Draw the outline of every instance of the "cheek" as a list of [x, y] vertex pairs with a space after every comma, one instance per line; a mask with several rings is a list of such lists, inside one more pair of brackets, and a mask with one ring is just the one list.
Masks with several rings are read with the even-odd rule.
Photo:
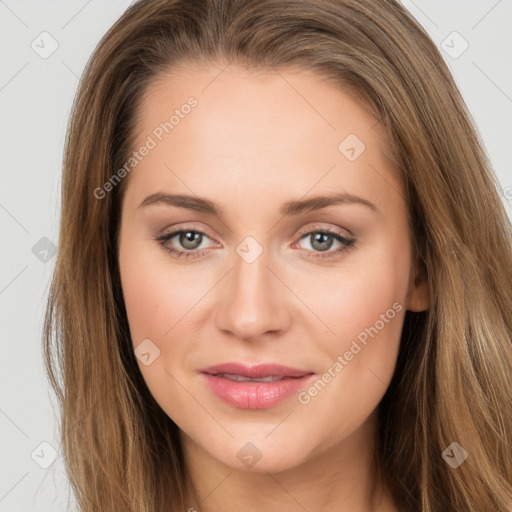
[[[382, 315], [397, 302], [405, 312], [405, 299], [408, 287], [410, 263], [407, 247], [396, 247], [392, 245], [383, 245], [367, 251], [352, 255], [351, 259], [347, 258], [347, 264], [341, 266], [335, 271], [331, 269], [316, 273], [313, 280], [308, 281], [296, 276], [295, 283], [303, 283], [295, 289], [321, 320], [327, 334], [326, 340], [332, 339], [334, 344], [343, 343], [376, 323]], [[397, 306], [388, 316], [393, 316]]]
[[198, 276], [192, 276], [182, 270], [179, 266], [168, 261], [164, 248], [156, 250], [146, 239], [143, 244], [127, 240], [125, 244], [121, 243], [120, 248], [120, 268], [122, 288], [134, 347], [145, 338], [153, 339], [159, 344], [168, 337], [172, 336], [172, 332], [187, 312], [198, 300], [202, 291], [204, 296], [204, 284]]
[[[410, 255], [405, 244], [388, 244], [361, 253], [361, 258], [354, 256], [347, 265], [337, 275], [327, 274], [317, 276], [315, 287], [304, 285], [301, 290], [305, 301], [322, 321], [321, 325], [323, 336], [317, 336], [315, 349], [327, 355], [327, 365], [333, 365], [336, 361], [341, 362], [332, 371], [339, 375], [333, 388], [342, 387], [344, 397], [356, 397], [362, 405], [365, 399], [377, 400], [384, 387], [388, 385], [395, 368], [405, 313], [405, 301], [409, 281]], [[361, 393], [366, 387], [368, 394]]]
[[167, 261], [165, 250], [160, 254], [146, 241], [142, 244], [134, 240], [127, 240], [120, 243], [119, 260], [122, 287], [131, 337], [134, 350], [145, 340], [151, 340], [151, 362], [147, 366], [137, 359], [138, 365], [144, 380], [154, 398], [168, 415], [180, 425], [183, 418], [188, 418], [191, 404], [190, 396], [179, 383], [185, 381], [188, 353], [194, 350], [194, 343], [191, 339], [187, 314], [206, 292], [200, 279], [189, 279], [193, 276]]
[[[400, 257], [389, 248], [374, 252], [379, 256], [357, 261], [348, 272], [346, 268], [334, 279], [321, 278], [316, 281], [316, 293], [303, 287], [303, 293], [309, 293], [304, 300], [321, 318], [323, 331], [321, 336], [311, 337], [316, 355], [321, 354], [324, 366], [318, 380], [300, 393], [300, 403], [304, 405], [304, 415], [322, 418], [323, 429], [327, 431], [325, 439], [340, 439], [347, 436], [365, 421], [381, 400], [394, 373], [405, 312], [405, 298], [408, 282], [408, 262], [406, 249]], [[323, 441], [326, 448], [330, 441]]]

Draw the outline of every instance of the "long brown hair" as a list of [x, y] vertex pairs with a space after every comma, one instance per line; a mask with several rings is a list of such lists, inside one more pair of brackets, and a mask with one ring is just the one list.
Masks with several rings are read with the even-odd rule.
[[[512, 505], [512, 256], [511, 225], [502, 202], [499, 187], [466, 106], [436, 46], [412, 16], [395, 0], [140, 0], [129, 7], [98, 44], [82, 76], [68, 128], [63, 169], [59, 249], [47, 307], [44, 330], [45, 366], [61, 407], [62, 448], [72, 488], [82, 512], [162, 512], [170, 508], [188, 510], [186, 471], [176, 424], [161, 410], [145, 385], [134, 356], [120, 284], [117, 253], [120, 206], [126, 179], [98, 200], [96, 190], [110, 180], [131, 154], [138, 107], [145, 89], [164, 72], [192, 62], [236, 63], [265, 70], [298, 67], [314, 71], [358, 97], [381, 121], [389, 136], [396, 169], [405, 185], [413, 245], [431, 289], [431, 307], [427, 312], [406, 314], [395, 375], [380, 405], [375, 457], [401, 511], [430, 512], [510, 512]], [[454, 441], [468, 452], [468, 458], [454, 470], [441, 455]]]

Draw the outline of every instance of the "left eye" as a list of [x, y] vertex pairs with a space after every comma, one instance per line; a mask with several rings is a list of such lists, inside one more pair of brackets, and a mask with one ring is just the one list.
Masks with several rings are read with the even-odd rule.
[[203, 237], [208, 236], [203, 233], [196, 231], [180, 231], [170, 238], [171, 239], [177, 237], [179, 242], [181, 246], [188, 250], [197, 250], [203, 241]]
[[[338, 256], [342, 253], [351, 248], [354, 247], [355, 239], [347, 238], [340, 233], [329, 229], [314, 228], [302, 234], [300, 240], [309, 240], [312, 249], [304, 249], [307, 253], [308, 258], [312, 258], [325, 259]], [[335, 241], [342, 245], [337, 249], [330, 250]]]
[[321, 231], [314, 231], [316, 232], [311, 232], [301, 237], [301, 240], [305, 239], [310, 241], [310, 245], [314, 251], [323, 252], [328, 251], [332, 246], [336, 242], [346, 246], [349, 245], [350, 241], [340, 235], [329, 232]]

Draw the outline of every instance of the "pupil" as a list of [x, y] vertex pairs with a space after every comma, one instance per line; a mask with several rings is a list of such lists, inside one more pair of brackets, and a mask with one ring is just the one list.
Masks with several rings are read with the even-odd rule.
[[315, 242], [319, 242], [319, 243], [316, 247], [317, 250], [323, 251], [327, 250], [332, 246], [333, 240], [331, 235], [324, 233], [317, 233], [313, 235], [314, 239], [312, 245], [315, 249]]
[[[199, 233], [191, 231], [187, 232], [185, 232], [180, 235], [180, 242], [182, 246], [188, 249], [193, 249], [197, 248], [198, 245], [200, 245], [202, 235]], [[196, 244], [196, 243], [199, 238], [199, 244]]]

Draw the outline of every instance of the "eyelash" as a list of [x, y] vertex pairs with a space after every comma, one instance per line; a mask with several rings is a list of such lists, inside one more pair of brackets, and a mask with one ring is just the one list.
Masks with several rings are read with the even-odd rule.
[[[328, 228], [322, 228], [314, 226], [307, 231], [301, 233], [299, 241], [313, 234], [326, 234], [335, 238], [335, 240], [343, 244], [342, 248], [335, 250], [331, 250], [323, 252], [304, 249], [308, 254], [308, 258], [325, 260], [337, 256], [341, 253], [347, 251], [355, 246], [355, 239], [347, 238], [336, 231]], [[190, 232], [201, 234], [209, 238], [207, 234], [201, 231], [196, 229], [192, 226], [183, 226], [178, 229], [172, 229], [169, 233], [156, 237], [155, 240], [170, 254], [177, 259], [182, 257], [194, 259], [202, 257], [207, 251], [206, 249], [191, 251], [181, 251], [167, 245], [170, 240], [180, 234]]]

